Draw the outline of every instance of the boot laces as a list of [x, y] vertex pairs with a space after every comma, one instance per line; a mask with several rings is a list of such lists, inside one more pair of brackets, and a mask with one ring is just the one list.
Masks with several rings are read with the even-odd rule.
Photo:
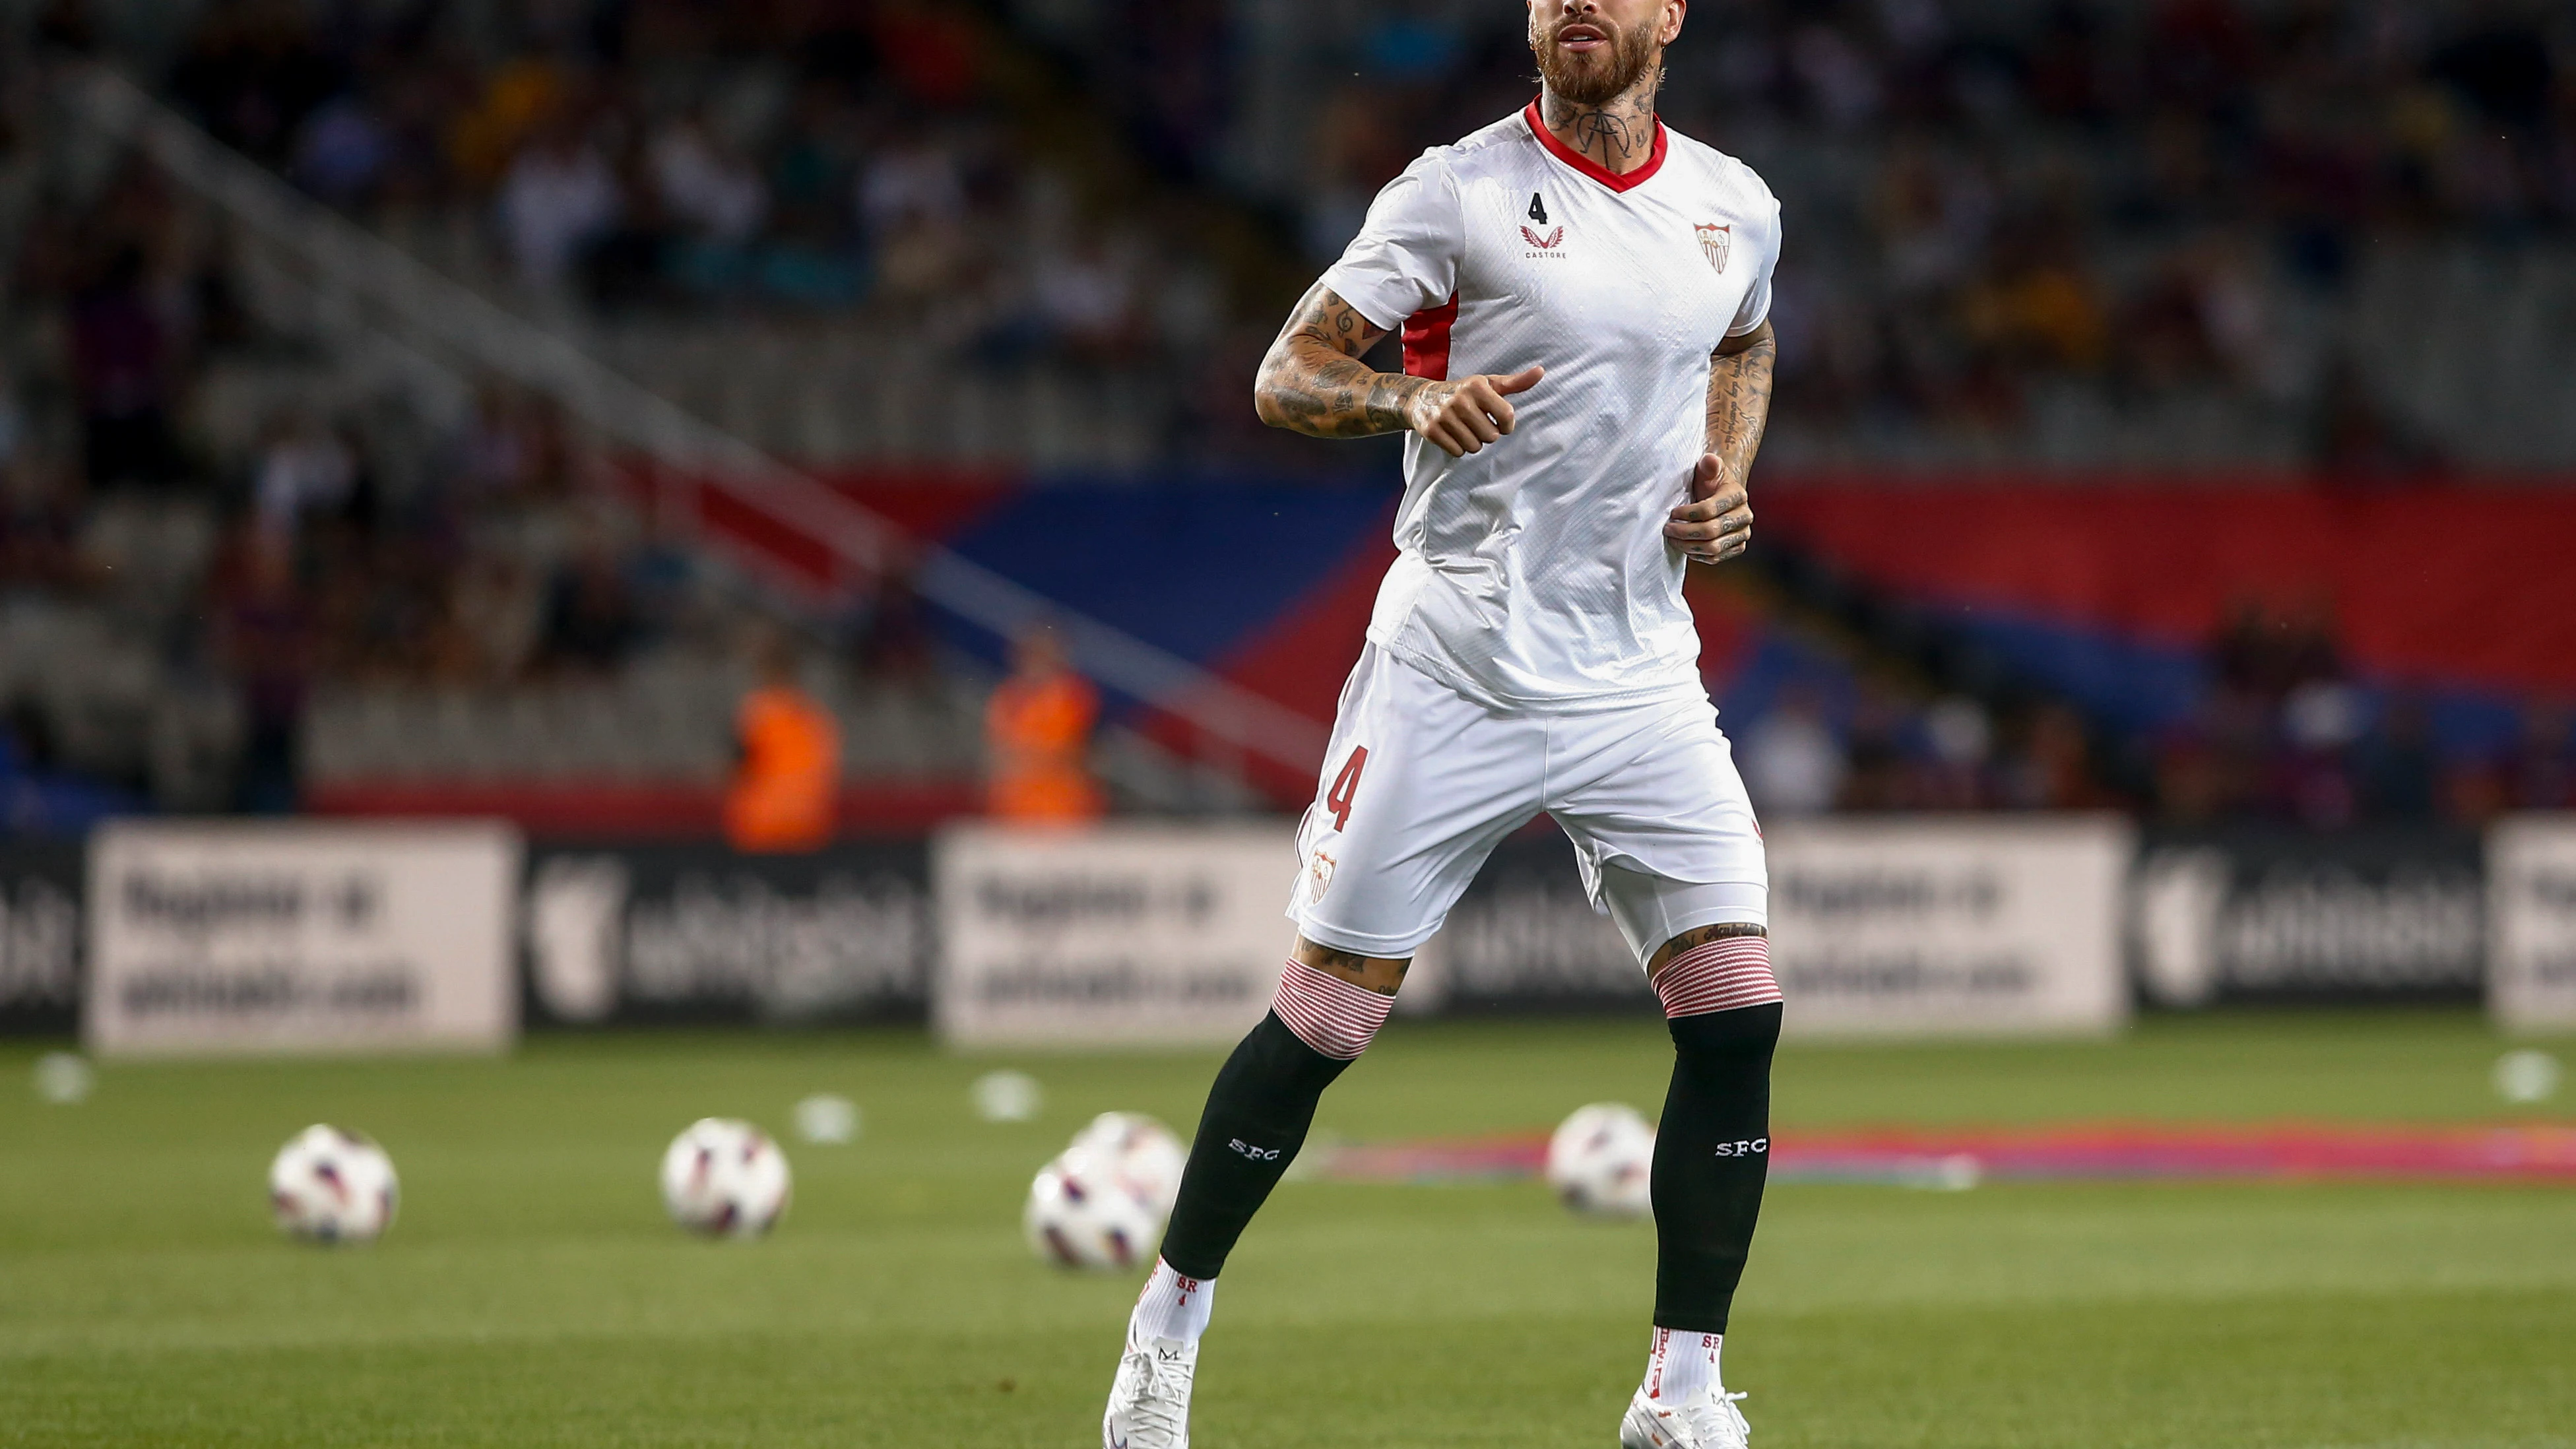
[[1735, 1405], [1749, 1397], [1745, 1392], [1712, 1394], [1684, 1407], [1681, 1414], [1701, 1449], [1729, 1449], [1746, 1445], [1749, 1439], [1749, 1424]]
[[1180, 1358], [1164, 1359], [1150, 1343], [1126, 1356], [1127, 1376], [1134, 1387], [1121, 1406], [1120, 1416], [1133, 1432], [1130, 1441], [1132, 1449], [1175, 1449], [1185, 1442], [1190, 1374], [1187, 1366]]

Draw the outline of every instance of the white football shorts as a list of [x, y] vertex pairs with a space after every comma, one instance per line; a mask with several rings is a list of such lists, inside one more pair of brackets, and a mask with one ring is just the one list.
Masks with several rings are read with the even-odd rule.
[[1544, 811], [1573, 841], [1586, 892], [1614, 921], [1642, 964], [1683, 930], [1727, 921], [1767, 925], [1767, 873], [1760, 829], [1712, 705], [1702, 696], [1575, 714], [1496, 714], [1371, 643], [1345, 686], [1315, 800], [1299, 829], [1300, 870], [1287, 912], [1306, 940], [1383, 960], [1409, 957], [1434, 935], [1497, 843]]

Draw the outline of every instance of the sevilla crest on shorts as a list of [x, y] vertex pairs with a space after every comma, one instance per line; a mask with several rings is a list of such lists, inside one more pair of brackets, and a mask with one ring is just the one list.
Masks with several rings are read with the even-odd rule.
[[1695, 228], [1698, 241], [1713, 268], [1722, 273], [1726, 268], [1731, 254], [1731, 224], [1700, 224]]

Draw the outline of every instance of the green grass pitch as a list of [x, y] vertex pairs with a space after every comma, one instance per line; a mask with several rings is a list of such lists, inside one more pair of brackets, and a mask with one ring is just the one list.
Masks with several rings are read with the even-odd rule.
[[[532, 1041], [509, 1060], [117, 1065], [83, 1106], [42, 1106], [25, 1086], [34, 1046], [0, 1046], [0, 1446], [1083, 1446], [1093, 1437], [1133, 1280], [1068, 1277], [1034, 1263], [1016, 1229], [1026, 1179], [1090, 1113], [1128, 1107], [1191, 1123], [1213, 1054], [993, 1058], [943, 1054], [916, 1034], [648, 1034]], [[2523, 1187], [2214, 1186], [1991, 1185], [1958, 1195], [1839, 1185], [1775, 1187], [1725, 1356], [1764, 1449], [2209, 1449], [2521, 1449], [2576, 1444], [2576, 1191]], [[1573, 1221], [1535, 1184], [1402, 1187], [1296, 1181], [1284, 1187], [1225, 1275], [1202, 1365], [1195, 1441], [1206, 1448], [1609, 1445], [1647, 1344], [1652, 1229]], [[2151, 1021], [2117, 1044], [1790, 1047], [1780, 1063], [1776, 1115], [1783, 1126], [2075, 1119], [2513, 1121], [2486, 1081], [2500, 1044], [2467, 1013]], [[1533, 1128], [1590, 1099], [1658, 1106], [1668, 1057], [1658, 1024], [1398, 1024], [1326, 1101], [1318, 1128], [1357, 1140]], [[775, 1237], [750, 1246], [687, 1241], [661, 1219], [653, 1172], [667, 1138], [698, 1115], [741, 1114], [783, 1131], [795, 1099], [825, 1089], [862, 1103], [865, 1135], [845, 1148], [790, 1144], [798, 1198]], [[396, 1230], [374, 1248], [324, 1252], [283, 1243], [265, 1223], [263, 1168], [279, 1142], [315, 1119], [373, 1132], [394, 1153], [406, 1190]], [[968, 1111], [967, 1083], [998, 1064], [1027, 1068], [1049, 1089], [1040, 1121], [987, 1126]]]

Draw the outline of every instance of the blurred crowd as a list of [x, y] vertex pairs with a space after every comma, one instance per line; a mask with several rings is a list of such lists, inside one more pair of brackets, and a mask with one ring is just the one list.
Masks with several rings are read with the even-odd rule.
[[[1051, 365], [1149, 375], [1182, 400], [1175, 445], [1221, 457], [1278, 453], [1243, 417], [1239, 381], [1276, 324], [1282, 279], [1337, 252], [1377, 189], [1420, 150], [1515, 110], [1533, 89], [1516, 7], [1459, 0], [1312, 1], [1252, 40], [1264, 4], [1193, 0], [1012, 0], [932, 9], [871, 1], [570, 0], [511, 7], [214, 0], [164, 67], [164, 88], [218, 133], [330, 203], [401, 234], [462, 225], [498, 274], [529, 295], [615, 313], [723, 310], [867, 319], [922, 356], [992, 370]], [[2305, 455], [2345, 470], [2410, 472], [2440, 463], [2441, 444], [2398, 421], [2330, 319], [2370, 244], [2411, 236], [2467, 237], [2499, 245], [2576, 237], [2576, 15], [2545, 0], [2147, 0], [2000, 6], [1968, 0], [1714, 0], [1696, 7], [1662, 101], [1671, 120], [1762, 167], [1794, 212], [1780, 289], [1783, 439], [1936, 436], [2028, 446], [2037, 400], [2072, 385], [2110, 410], [2208, 394], [2295, 418]], [[1250, 261], [1188, 208], [1229, 192], [1272, 257]], [[1265, 84], [1296, 88], [1290, 129], [1255, 131], [1248, 109]], [[1284, 181], [1249, 182], [1243, 150], [1301, 148]], [[79, 44], [83, 6], [56, 0], [53, 34]]]
[[2351, 669], [2336, 635], [2331, 609], [2317, 604], [2282, 609], [2245, 601], [2225, 621], [2206, 650], [2207, 690], [2192, 717], [2156, 738], [2156, 793], [2166, 815], [2188, 821], [2250, 813], [2327, 829], [2366, 820], [2480, 823], [2505, 810], [2557, 810], [2576, 806], [2576, 715], [2565, 701], [2542, 698], [2524, 702], [2510, 728], [2440, 729], [2445, 702], [2415, 692], [2372, 687]]
[[[2576, 9], [2554, 0], [2064, 0], [2005, 5], [1966, 0], [1701, 0], [1671, 61], [1661, 107], [1676, 127], [1750, 160], [1785, 198], [1791, 218], [1779, 289], [1782, 436], [1790, 441], [1910, 427], [1973, 438], [2021, 438], [2037, 395], [2073, 383], [2113, 408], [2194, 393], [2234, 396], [2291, 416], [2309, 458], [2349, 470], [2410, 471], [2438, 462], [2436, 444], [2394, 421], [2330, 322], [2368, 244], [2435, 235], [2505, 245], [2576, 236]], [[1262, 38], [1318, 33], [1293, 81], [1319, 93], [1299, 111], [1309, 155], [1264, 188], [1299, 212], [1310, 258], [1328, 259], [1356, 229], [1372, 194], [1420, 151], [1515, 111], [1535, 90], [1517, 6], [1461, 0], [1311, 0]], [[1265, 8], [1198, 0], [1019, 0], [1025, 12], [1077, 11], [1097, 39], [1086, 51], [1105, 88], [1135, 97], [1129, 124], [1144, 146], [1181, 153], [1189, 174], [1226, 176], [1250, 116], [1227, 109], [1282, 61], [1245, 45], [1229, 18]]]
[[1735, 725], [1739, 765], [1756, 804], [1766, 817], [1787, 818], [1839, 811], [2075, 810], [2108, 808], [2129, 803], [2102, 783], [2083, 717], [2062, 701], [2021, 701], [2001, 710], [1963, 694], [1924, 700], [1871, 679], [1838, 693], [1804, 682], [1788, 685], [1747, 723]]
[[[402, 234], [462, 224], [498, 273], [528, 294], [615, 313], [746, 308], [780, 318], [864, 316], [920, 356], [989, 370], [1051, 365], [1151, 377], [1178, 400], [1171, 447], [1221, 458], [1287, 456], [1245, 418], [1240, 385], [1287, 302], [1284, 279], [1337, 253], [1378, 188], [1421, 150], [1517, 109], [1534, 87], [1517, 6], [1476, 1], [1018, 0], [929, 8], [877, 0], [561, 0], [528, 7], [214, 0], [165, 66], [164, 88], [218, 133], [330, 203]], [[2294, 423], [2298, 452], [2344, 471], [2410, 473], [2441, 463], [2442, 443], [2400, 421], [2331, 319], [2369, 245], [2410, 236], [2468, 237], [2499, 245], [2576, 237], [2576, 13], [2548, 0], [2049, 0], [1712, 0], [1695, 8], [1662, 101], [1672, 121], [1763, 168], [1795, 215], [1780, 283], [1782, 445], [1828, 438], [1905, 453], [1905, 437], [2036, 449], [2035, 408], [2071, 387], [2099, 414], [2212, 396]], [[1187, 208], [1232, 194], [1265, 262]], [[1265, 86], [1294, 92], [1285, 131], [1248, 114]], [[78, 44], [83, 5], [55, 0], [53, 34]]]
[[700, 0], [587, 0], [524, 6], [306, 4], [298, 0], [214, 0], [166, 71], [163, 88], [213, 131], [330, 204], [389, 228], [462, 220], [525, 295], [613, 312], [741, 307], [792, 317], [863, 311], [917, 348], [1004, 368], [1056, 357], [1094, 366], [1144, 364], [1192, 343], [1213, 325], [1214, 285], [1194, 256], [1171, 248], [1147, 207], [1104, 215], [1058, 138], [1032, 137], [1000, 94], [994, 32], [969, 8], [880, 5], [855, 0], [743, 5]]
[[[78, 521], [94, 495], [138, 493], [201, 505], [222, 521], [208, 617], [280, 610], [279, 589], [292, 589], [296, 616], [294, 654], [324, 667], [510, 676], [528, 667], [611, 663], [654, 618], [634, 559], [623, 559], [580, 518], [579, 455], [559, 413], [547, 402], [489, 387], [461, 425], [425, 449], [404, 449], [396, 477], [367, 417], [332, 409], [290, 385], [234, 447], [219, 435], [239, 420], [203, 417], [209, 379], [226, 364], [313, 362], [259, 326], [240, 304], [215, 230], [146, 166], [130, 165], [86, 207], [42, 210], [19, 249], [9, 294], [18, 341], [13, 409], [31, 424], [10, 457], [9, 584], [79, 588]], [[501, 533], [562, 531], [563, 569], [549, 577], [520, 578], [502, 558]]]
[[[1232, 299], [1208, 247], [1152, 190], [1118, 192], [1071, 134], [1084, 124], [1000, 27], [1043, 9], [1087, 42], [1052, 54], [1149, 175], [1225, 187], [1247, 79], [1243, 6], [1199, 0], [1038, 0], [938, 9], [852, 1], [561, 0], [521, 6], [213, 0], [168, 54], [163, 87], [216, 132], [320, 199], [397, 234], [461, 223], [525, 299], [610, 312], [740, 311], [885, 329], [908, 357], [1167, 373], [1197, 391], [1216, 448], [1265, 446], [1241, 392], [1284, 298]], [[2318, 459], [2403, 472], [2438, 461], [2330, 350], [2307, 349], [2284, 300], [2345, 289], [2367, 238], [2470, 234], [2502, 244], [2576, 237], [2576, 10], [2517, 0], [2178, 0], [1995, 7], [1954, 0], [1703, 0], [1664, 99], [1674, 123], [1760, 163], [1797, 211], [1780, 287], [1786, 427], [1858, 428], [1886, 418], [2006, 431], [2053, 378], [2141, 396], [2207, 384], [2310, 400]], [[222, 682], [241, 701], [241, 803], [290, 799], [300, 720], [317, 687], [380, 678], [479, 688], [611, 674], [649, 649], [716, 629], [697, 556], [609, 497], [600, 461], [548, 400], [491, 385], [449, 418], [393, 417], [309, 383], [322, 361], [263, 331], [240, 296], [220, 229], [141, 166], [77, 197], [25, 196], [29, 93], [0, 42], [0, 216], [17, 215], [0, 307], [0, 604], [58, 600], [120, 611], [174, 678]], [[1767, 810], [2140, 807], [2176, 819], [2479, 819], [2502, 808], [2576, 804], [2568, 709], [2534, 704], [2508, 744], [2469, 749], [2437, 726], [2442, 706], [2353, 679], [2324, 611], [2246, 608], [2211, 642], [2189, 718], [2122, 732], [2058, 699], [1789, 686], [1740, 735], [1747, 774]], [[1513, 6], [1448, 0], [1314, 1], [1297, 13], [1321, 39], [1294, 213], [1273, 229], [1300, 269], [1339, 249], [1377, 187], [1419, 150], [1517, 108], [1532, 89]], [[205, 542], [163, 605], [138, 608], [100, 520], [133, 497], [206, 520]], [[921, 607], [896, 579], [847, 621], [861, 668], [928, 672]], [[53, 0], [30, 38], [72, 52], [104, 43], [79, 0]], [[20, 761], [45, 762], [49, 728], [22, 698], [0, 699]]]
[[[111, 620], [174, 688], [192, 681], [227, 692], [239, 707], [237, 804], [276, 809], [292, 800], [301, 722], [313, 690], [326, 684], [395, 680], [478, 689], [613, 672], [645, 650], [715, 626], [705, 582], [690, 550], [653, 535], [634, 510], [616, 504], [595, 459], [551, 402], [490, 385], [449, 425], [333, 390], [330, 361], [260, 328], [237, 296], [217, 227], [140, 164], [126, 167], [84, 204], [60, 196], [35, 209], [7, 274], [0, 344], [0, 606], [9, 611], [87, 609]], [[141, 511], [171, 543], [146, 578], [109, 550], [109, 524]], [[19, 760], [41, 771], [57, 734], [31, 695], [6, 701]], [[44, 693], [45, 678], [18, 678], [12, 687]]]
[[2064, 700], [2017, 689], [2000, 699], [1909, 691], [1872, 677], [1796, 677], [1763, 698], [1736, 732], [1747, 787], [1766, 814], [1791, 817], [1835, 810], [2126, 809], [2175, 825], [2260, 820], [2326, 830], [2367, 823], [2480, 825], [2504, 811], [2576, 809], [2576, 703], [2543, 697], [2519, 703], [2439, 697], [2371, 682], [2353, 669], [2337, 637], [2332, 609], [2312, 601], [2284, 607], [2248, 599], [2231, 611], [2200, 652], [2196, 698], [2170, 718], [2119, 723], [2088, 716]]

